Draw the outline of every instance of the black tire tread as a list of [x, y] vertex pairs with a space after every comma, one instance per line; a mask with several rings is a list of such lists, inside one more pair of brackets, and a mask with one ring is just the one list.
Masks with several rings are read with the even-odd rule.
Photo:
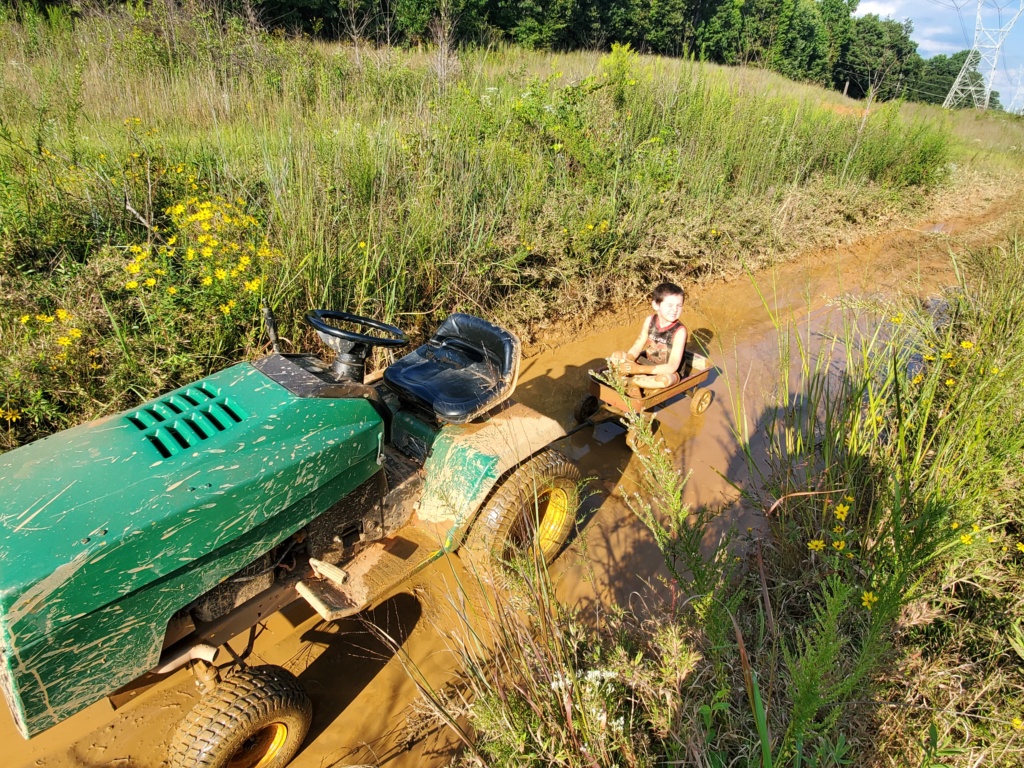
[[[525, 509], [533, 509], [536, 488], [555, 483], [563, 487], [570, 495], [570, 505], [574, 510], [578, 503], [578, 488], [581, 481], [581, 474], [574, 463], [556, 449], [545, 449], [513, 470], [487, 502], [471, 530], [467, 544], [468, 548], [474, 551], [487, 551], [505, 541]], [[567, 516], [557, 549], [546, 558], [549, 564], [564, 545], [575, 523], [575, 513]]]
[[273, 764], [273, 768], [286, 765], [298, 750], [308, 730], [312, 715], [312, 705], [307, 693], [293, 674], [278, 666], [267, 665], [240, 669], [226, 676], [214, 690], [205, 694], [180, 723], [168, 749], [168, 761], [171, 768], [219, 768], [229, 755], [223, 753], [222, 748], [238, 730], [256, 723], [272, 721], [278, 713], [286, 714], [298, 720], [298, 729], [289, 728], [289, 744], [282, 750], [281, 759]]

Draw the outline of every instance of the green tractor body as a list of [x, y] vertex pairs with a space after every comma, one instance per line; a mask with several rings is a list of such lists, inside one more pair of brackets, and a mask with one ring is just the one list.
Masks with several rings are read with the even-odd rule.
[[0, 534], [0, 678], [22, 734], [33, 735], [157, 665], [170, 616], [299, 529], [381, 469], [377, 462], [383, 436], [383, 421], [365, 399], [298, 398], [248, 364], [240, 364], [132, 411], [68, 430], [0, 456], [0, 474], [4, 479], [4, 526]]
[[[431, 413], [396, 372], [395, 386], [370, 386], [311, 355], [272, 355], [253, 364], [241, 363], [134, 409], [62, 432], [0, 456], [0, 682], [20, 732], [28, 738], [150, 672], [165, 673], [196, 659], [212, 660], [215, 647], [301, 595], [327, 619], [350, 615], [382, 600], [413, 572], [463, 542], [500, 480], [565, 433], [555, 422], [509, 400], [519, 360], [516, 341], [513, 375], [504, 377], [501, 398], [462, 423], [448, 423]], [[497, 511], [478, 526], [482, 536], [506, 531]], [[569, 528], [560, 521], [546, 557], [563, 544]], [[435, 410], [454, 407], [438, 396]]]

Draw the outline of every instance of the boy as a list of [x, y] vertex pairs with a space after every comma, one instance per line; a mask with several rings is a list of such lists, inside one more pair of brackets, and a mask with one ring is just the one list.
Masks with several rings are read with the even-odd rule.
[[679, 321], [684, 299], [683, 290], [675, 284], [666, 282], [655, 287], [652, 296], [652, 307], [655, 313], [644, 320], [639, 336], [627, 352], [615, 351], [609, 359], [621, 373], [629, 376], [627, 392], [632, 398], [640, 395], [636, 388], [659, 389], [671, 386], [680, 380], [680, 372], [688, 334], [687, 330]]

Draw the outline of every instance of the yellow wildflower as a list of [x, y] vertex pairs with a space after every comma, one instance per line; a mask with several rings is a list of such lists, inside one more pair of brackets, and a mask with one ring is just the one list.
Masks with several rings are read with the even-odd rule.
[[213, 279], [211, 276], [207, 275], [208, 276], [203, 277], [200, 283], [204, 286], [208, 286], [212, 284]]
[[837, 551], [841, 551], [845, 549], [845, 541], [841, 540], [832, 542], [832, 547]]
[[201, 255], [206, 258], [211, 257], [213, 253], [213, 249], [211, 247], [207, 246], [201, 249]]
[[82, 332], [79, 328], [75, 327], [69, 329], [68, 334], [72, 339], [76, 339], [81, 338]]
[[174, 286], [169, 286], [167, 289], [167, 293], [170, 295], [175, 295], [178, 291], [178, 289]]
[[21, 417], [19, 412], [16, 410], [11, 408], [7, 408], [6, 412], [0, 410], [0, 415], [2, 415], [5, 420], [9, 422], [19, 421]]
[[72, 341], [68, 336], [61, 336], [56, 340], [58, 345], [66, 347], [71, 345]]
[[999, 374], [1000, 370], [998, 367], [994, 367], [991, 369], [991, 373], [994, 374]]
[[895, 315], [890, 318], [890, 322], [894, 324], [898, 324], [902, 323], [904, 319], [904, 314], [900, 313]]
[[934, 354], [928, 354], [924, 355], [924, 360], [928, 361], [930, 362], [935, 361], [936, 358]]
[[141, 268], [140, 264], [134, 260], [125, 266], [126, 271], [131, 274], [137, 274], [140, 272]]
[[176, 235], [172, 235], [167, 241], [167, 245], [170, 246], [176, 245], [175, 244], [177, 240]]
[[360, 241], [358, 244], [358, 248], [363, 249], [367, 248], [367, 243], [364, 241]]
[[196, 253], [194, 249], [190, 247], [186, 251], [186, 260], [191, 261], [195, 259]]
[[940, 355], [941, 359], [945, 360], [949, 360], [953, 357], [952, 353], [948, 352], [945, 352]]
[[1016, 546], [1017, 550], [1023, 553], [1024, 553], [1024, 543], [1018, 542], [1017, 541]]
[[962, 534], [960, 537], [960, 541], [965, 545], [970, 545], [973, 541], [973, 537], [968, 534]]
[[973, 342], [965, 340], [960, 343], [960, 347], [964, 349], [972, 349], [974, 346]]
[[920, 373], [913, 377], [912, 382], [914, 384], [920, 384], [923, 380], [923, 375]]
[[214, 276], [219, 280], [223, 280], [227, 278], [228, 274], [227, 270], [221, 268], [217, 268], [214, 272]]
[[809, 541], [807, 547], [812, 551], [819, 552], [825, 549], [825, 544], [823, 540], [819, 539], [814, 539]]
[[230, 314], [231, 307], [226, 304], [219, 305], [219, 310], [226, 316]]
[[62, 322], [66, 322], [71, 319], [71, 314], [62, 308], [57, 310], [55, 314], [57, 319]]
[[873, 591], [865, 591], [862, 595], [862, 603], [863, 607], [870, 611], [874, 604], [878, 603], [878, 597], [874, 595]]
[[54, 317], [50, 315], [40, 314], [35, 315], [35, 319], [44, 323], [53, 323]]
[[139, 285], [137, 281], [134, 280], [126, 282], [125, 287], [126, 289], [131, 290], [137, 289]]
[[244, 288], [248, 291], [254, 292], [259, 290], [261, 282], [261, 279], [257, 277], [252, 280], [244, 282]]
[[947, 387], [952, 387], [956, 384], [956, 380], [952, 378], [949, 378], [944, 382]]
[[145, 285], [148, 287], [152, 287], [157, 283], [156, 279], [151, 277], [152, 278], [147, 278], [145, 281]]
[[951, 524], [951, 530], [957, 530], [959, 527], [959, 523], [955, 521]]
[[30, 319], [30, 315], [26, 314], [20, 317], [20, 322], [23, 324], [27, 324], [31, 318]]
[[840, 522], [845, 522], [850, 509], [849, 505], [845, 504], [837, 504], [834, 512], [835, 516]]
[[833, 532], [838, 535], [841, 535], [845, 530], [845, 529], [842, 525], [838, 525], [833, 528]]
[[1014, 717], [1012, 721], [1012, 725], [1014, 729], [1019, 730], [1024, 730], [1024, 721], [1019, 717]]

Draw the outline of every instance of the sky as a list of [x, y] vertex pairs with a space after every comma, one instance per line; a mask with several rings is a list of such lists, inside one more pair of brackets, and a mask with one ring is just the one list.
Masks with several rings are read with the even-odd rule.
[[[976, 0], [861, 0], [855, 12], [858, 17], [871, 13], [901, 21], [908, 19], [912, 20], [914, 29], [911, 37], [918, 45], [918, 53], [926, 59], [941, 53], [948, 55], [972, 47], [974, 40], [978, 5]], [[1008, 108], [1016, 95], [1021, 69], [1024, 65], [1024, 14], [1021, 14], [1002, 47], [992, 88], [1000, 93], [1000, 102]], [[985, 28], [994, 30], [1009, 22], [1024, 0], [984, 0], [983, 21]], [[1024, 107], [1024, 93], [1015, 104], [1017, 109]]]

